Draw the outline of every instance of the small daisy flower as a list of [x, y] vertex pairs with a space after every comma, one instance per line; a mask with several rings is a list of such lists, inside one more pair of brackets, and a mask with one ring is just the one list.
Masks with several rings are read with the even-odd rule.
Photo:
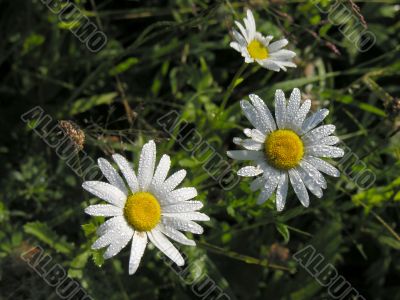
[[239, 29], [240, 33], [233, 29], [233, 36], [235, 41], [231, 42], [230, 46], [241, 54], [245, 59], [245, 63], [252, 63], [255, 61], [263, 67], [273, 71], [279, 72], [282, 68], [285, 72], [287, 67], [291, 67], [295, 68], [297, 66], [290, 60], [297, 55], [295, 52], [284, 49], [281, 49], [288, 44], [288, 39], [282, 39], [269, 44], [274, 37], [270, 35], [265, 37], [261, 33], [256, 31], [256, 26], [253, 14], [250, 10], [247, 10], [247, 18], [243, 18], [244, 26], [236, 20], [235, 23]]
[[93, 216], [111, 217], [98, 228], [97, 233], [99, 237], [92, 246], [92, 250], [108, 247], [104, 255], [105, 260], [117, 255], [131, 240], [131, 249], [129, 263], [129, 274], [134, 274], [138, 267], [145, 250], [148, 240], [156, 247], [179, 266], [184, 265], [184, 259], [168, 238], [185, 245], [195, 246], [195, 242], [187, 238], [181, 231], [186, 231], [200, 235], [204, 229], [194, 221], [208, 221], [210, 217], [197, 211], [203, 206], [202, 202], [190, 200], [198, 195], [194, 187], [176, 188], [186, 176], [186, 170], [179, 170], [167, 178], [170, 167], [170, 159], [169, 155], [163, 155], [156, 169], [156, 146], [153, 140], [144, 145], [141, 152], [137, 177], [129, 162], [122, 156], [116, 153], [112, 156], [123, 175], [124, 180], [107, 160], [100, 158], [97, 163], [109, 183], [98, 181], [85, 181], [81, 187], [109, 204], [91, 205], [85, 209], [86, 213]]
[[251, 191], [261, 190], [257, 203], [261, 204], [267, 200], [276, 189], [276, 206], [278, 211], [282, 211], [285, 205], [289, 182], [292, 186], [295, 193], [303, 206], [309, 207], [309, 196], [307, 190], [319, 198], [323, 196], [323, 189], [327, 188], [327, 183], [321, 172], [336, 177], [340, 175], [338, 170], [320, 157], [331, 158], [343, 157], [344, 151], [340, 148], [333, 146], [339, 142], [338, 137], [331, 135], [335, 129], [334, 125], [319, 125], [330, 112], [326, 109], [322, 109], [307, 117], [311, 104], [310, 99], [301, 103], [300, 89], [294, 88], [287, 104], [283, 90], [277, 90], [275, 94], [275, 121], [267, 106], [261, 98], [254, 94], [249, 95], [251, 103], [245, 100], [240, 102], [243, 113], [256, 129], [245, 129], [244, 133], [248, 139], [234, 138], [234, 143], [247, 149], [241, 150], [228, 151], [228, 157], [239, 160], [250, 160], [255, 162], [255, 166], [247, 166], [240, 169], [237, 175], [248, 177], [263, 175], [256, 178], [251, 184]]

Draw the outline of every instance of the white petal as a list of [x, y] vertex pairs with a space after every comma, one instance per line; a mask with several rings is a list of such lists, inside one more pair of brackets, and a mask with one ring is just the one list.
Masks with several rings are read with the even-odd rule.
[[151, 187], [152, 190], [157, 190], [162, 184], [165, 180], [169, 171], [171, 165], [171, 161], [169, 156], [167, 155], [163, 155], [156, 169], [154, 176], [152, 180]]
[[237, 174], [240, 176], [247, 177], [251, 177], [256, 176], [264, 172], [263, 171], [263, 170], [257, 167], [251, 166], [247, 166], [238, 170]]
[[274, 71], [279, 72], [281, 68], [276, 62], [270, 59], [265, 59], [267, 60], [257, 61], [263, 68], [265, 68]]
[[238, 137], [234, 137], [233, 139], [233, 143], [237, 145], [241, 145], [243, 143], [243, 139]]
[[295, 169], [299, 172], [300, 176], [301, 179], [308, 190], [317, 197], [320, 198], [323, 196], [323, 191], [320, 185], [319, 186], [311, 176], [303, 169], [299, 167]]
[[180, 218], [185, 220], [196, 221], [209, 221], [210, 219], [206, 214], [199, 212], [191, 212], [173, 213], [164, 213], [163, 211], [163, 216], [173, 217], [176, 218]]
[[282, 61], [288, 61], [292, 59], [292, 58], [296, 56], [296, 53], [292, 51], [284, 49], [280, 49], [282, 50], [279, 50], [270, 54], [270, 58], [275, 60]]
[[304, 160], [302, 160], [299, 165], [308, 175], [308, 176], [314, 180], [314, 182], [323, 188], [325, 188], [327, 187], [327, 183], [325, 179], [321, 173], [311, 164]]
[[270, 178], [268, 177], [279, 176], [280, 172], [278, 169], [276, 169], [267, 163], [265, 159], [264, 159], [257, 162], [258, 167], [262, 169], [263, 171], [263, 177], [266, 179]]
[[239, 42], [230, 42], [229, 46], [236, 50], [236, 51], [241, 52], [241, 46], [237, 43]]
[[234, 140], [233, 140], [235, 144], [243, 146], [245, 149], [249, 150], [253, 150], [257, 151], [262, 149], [263, 144], [259, 142], [252, 139], [245, 139], [245, 140], [238, 138], [234, 138]]
[[282, 39], [277, 41], [276, 41], [272, 43], [268, 46], [269, 53], [271, 53], [280, 50], [280, 49], [288, 44], [288, 40], [286, 39]]
[[340, 139], [338, 137], [334, 136], [330, 136], [322, 138], [319, 142], [322, 144], [331, 146], [336, 144], [340, 142]]
[[250, 33], [249, 37], [250, 39], [254, 39], [254, 37], [256, 30], [256, 26], [253, 14], [252, 14], [251, 10], [248, 9], [247, 12], [247, 28], [249, 33]]
[[257, 37], [264, 45], [266, 47], [268, 46], [270, 42], [273, 38], [273, 37], [274, 36], [270, 35], [264, 37], [261, 33], [257, 32]]
[[274, 63], [281, 69], [286, 72], [287, 70], [286, 66], [285, 68], [285, 63], [283, 61], [279, 61], [271, 59], [269, 59], [269, 61]]
[[164, 205], [162, 207], [162, 212], [167, 213], [187, 212], [195, 211], [200, 209], [203, 207], [203, 203], [199, 201], [183, 201], [185, 202], [180, 202], [172, 204]]
[[[250, 138], [252, 138], [252, 129], [247, 128], [246, 127], [243, 131], [246, 136]], [[232, 139], [235, 140], [235, 139], [236, 138]]]
[[[246, 37], [243, 37], [240, 33], [235, 30], [232, 31], [234, 39], [237, 41], [238, 46], [239, 46], [247, 44], [247, 42], [245, 38]], [[240, 52], [240, 48], [238, 51]]]
[[[287, 69], [283, 67], [286, 67], [296, 68], [298, 66], [295, 63], [287, 61], [275, 61], [285, 72], [286, 70]], [[272, 61], [272, 58], [271, 59]]]
[[250, 42], [248, 36], [247, 32], [246, 30], [240, 22], [236, 21], [235, 22], [236, 26], [239, 28], [240, 32], [245, 39], [248, 44]]
[[197, 245], [196, 244], [193, 240], [188, 239], [184, 234], [175, 229], [171, 227], [167, 227], [163, 225], [158, 225], [157, 228], [160, 231], [168, 237], [184, 245], [193, 246]]
[[263, 186], [265, 179], [263, 177], [259, 177], [252, 181], [252, 182], [250, 186], [250, 190], [253, 191], [255, 191], [259, 189]]
[[264, 157], [264, 155], [263, 153], [259, 151], [241, 150], [230, 150], [232, 151], [227, 151], [227, 155], [231, 158], [237, 160], [256, 160], [260, 159]]
[[284, 92], [281, 90], [276, 90], [275, 97], [275, 112], [276, 122], [279, 129], [284, 129], [286, 122], [286, 102]]
[[247, 33], [247, 34], [249, 41], [253, 40], [255, 36], [255, 29], [254, 31], [252, 27], [249, 23], [249, 20], [246, 18], [243, 19], [243, 20]]
[[277, 60], [272, 57], [267, 60], [277, 65], [278, 67], [279, 68], [283, 70], [283, 71], [287, 71], [288, 66], [289, 67], [291, 68], [295, 68], [297, 67], [295, 63], [287, 61], [285, 61]]
[[139, 189], [138, 181], [135, 173], [132, 167], [128, 161], [122, 156], [118, 154], [114, 154], [112, 157], [117, 164], [119, 168], [124, 176], [127, 183], [130, 188], [132, 193], [136, 193]]
[[293, 122], [296, 116], [300, 106], [301, 96], [300, 90], [298, 88], [294, 88], [292, 92], [289, 99], [287, 107], [287, 115], [286, 124]]
[[277, 211], [282, 211], [284, 208], [286, 201], [287, 194], [288, 190], [288, 184], [289, 178], [288, 180], [288, 175], [286, 172], [282, 172], [281, 177], [280, 175], [279, 181], [277, 186], [276, 195], [276, 205]]
[[276, 125], [272, 115], [270, 111], [264, 101], [258, 96], [254, 94], [250, 94], [249, 97], [253, 105], [257, 111], [266, 130], [264, 132], [268, 131], [269, 132], [276, 130]]
[[333, 158], [342, 157], [344, 154], [344, 150], [340, 148], [331, 146], [323, 145], [311, 145], [313, 146], [306, 147], [306, 154], [309, 155], [317, 156], [322, 157], [329, 157]]
[[183, 231], [187, 231], [196, 234], [202, 234], [204, 230], [203, 229], [200, 225], [192, 221], [182, 219], [178, 218], [173, 218], [166, 216], [161, 217], [161, 221], [164, 226], [171, 227], [177, 230]]
[[335, 177], [339, 177], [341, 175], [340, 174], [339, 170], [327, 162], [321, 159], [316, 157], [308, 156], [303, 159], [307, 161], [315, 167], [320, 171], [328, 175]]
[[259, 116], [257, 111], [249, 102], [245, 100], [241, 100], [240, 103], [240, 105], [244, 114], [251, 124], [256, 128], [263, 132], [265, 131], [264, 125], [263, 124]]
[[167, 196], [167, 203], [175, 203], [177, 202], [189, 200], [197, 196], [198, 195], [197, 190], [193, 187], [183, 187], [185, 188], [181, 188], [171, 191]]
[[147, 234], [145, 233], [136, 231], [133, 236], [131, 245], [131, 249], [129, 261], [129, 274], [131, 275], [135, 273], [140, 263], [142, 257], [146, 248], [147, 242]]
[[184, 179], [186, 175], [186, 171], [184, 170], [179, 170], [173, 174], [165, 181], [163, 185], [163, 189], [167, 192], [169, 192], [176, 188], [183, 180]]
[[275, 176], [272, 176], [268, 177], [264, 183], [264, 185], [259, 196], [258, 195], [257, 203], [260, 204], [264, 203], [265, 201], [269, 199], [276, 188], [280, 177], [279, 178], [279, 175]]
[[179, 266], [183, 266], [184, 264], [184, 260], [182, 256], [179, 252], [173, 245], [161, 232], [156, 229], [153, 229], [152, 231], [148, 233], [148, 236], [150, 240], [154, 245], [155, 246]]
[[330, 124], [328, 125], [323, 125], [316, 128], [310, 131], [303, 136], [303, 140], [312, 142], [323, 138], [328, 136], [334, 132], [336, 127], [335, 126], [335, 125]]
[[264, 143], [266, 135], [262, 133], [257, 129], [253, 129], [245, 128], [243, 131], [246, 136], [247, 137], [252, 139], [260, 143]]
[[301, 179], [299, 172], [295, 169], [291, 169], [287, 172], [289, 172], [289, 176], [291, 184], [298, 198], [303, 206], [308, 207], [309, 205], [309, 196], [305, 186], [302, 180]]
[[254, 59], [250, 57], [250, 55], [248, 53], [247, 48], [242, 48], [242, 55], [245, 59], [245, 63], [253, 63], [254, 61]]
[[126, 222], [123, 216], [121, 215], [109, 219], [99, 226], [96, 232], [97, 232], [98, 235], [102, 235], [106, 233], [108, 231], [113, 229], [114, 228], [121, 226], [122, 223]]
[[307, 118], [305, 120], [303, 124], [302, 129], [303, 133], [306, 133], [314, 128], [325, 119], [325, 117], [329, 114], [329, 110], [327, 109], [320, 109], [320, 110], [313, 114]]
[[103, 174], [107, 179], [109, 183], [113, 185], [119, 189], [127, 196], [128, 192], [124, 182], [120, 175], [119, 175], [115, 169], [107, 160], [103, 158], [99, 158], [98, 160], [98, 164]]
[[110, 230], [105, 234], [100, 237], [95, 241], [91, 247], [92, 249], [97, 250], [105, 247], [111, 244], [115, 237], [118, 233], [114, 230]]
[[94, 195], [101, 199], [106, 201], [111, 204], [115, 205], [119, 207], [123, 207], [125, 203], [126, 199], [126, 196], [121, 190], [114, 186], [110, 184], [104, 182], [98, 181], [87, 181], [82, 184], [83, 188]]
[[127, 226], [122, 229], [122, 228], [118, 231], [118, 235], [116, 238], [114, 235], [114, 239], [108, 247], [106, 251], [103, 255], [104, 259], [108, 259], [118, 254], [128, 243], [132, 238], [134, 231], [130, 226]]
[[155, 164], [156, 158], [156, 146], [153, 140], [151, 140], [143, 146], [140, 157], [138, 172], [138, 177], [139, 187], [141, 191], [147, 191], [148, 188], [152, 180], [154, 173]]
[[252, 139], [260, 143], [264, 143], [266, 138], [266, 135], [262, 133], [257, 129], [253, 129], [250, 131], [250, 135]]
[[102, 216], [106, 217], [115, 216], [119, 216], [123, 215], [123, 208], [108, 204], [98, 204], [96, 205], [92, 205], [88, 206], [85, 210], [85, 213], [94, 216]]
[[309, 141], [306, 142], [307, 147], [314, 145], [326, 145], [331, 146], [336, 144], [340, 142], [340, 140], [338, 137], [334, 136], [328, 136], [317, 140]]
[[92, 245], [92, 249], [99, 249], [104, 247], [110, 245], [105, 254], [104, 253], [104, 258], [107, 259], [113, 256], [119, 252], [129, 241], [133, 234], [133, 229], [125, 222], [119, 223], [114, 227], [105, 232], [100, 238], [96, 240], [94, 244]]
[[300, 107], [294, 120], [292, 123], [294, 126], [294, 128], [293, 128], [298, 134], [302, 134], [302, 130], [301, 130], [303, 122], [309, 111], [311, 107], [311, 100], [308, 99], [303, 102], [303, 103]]

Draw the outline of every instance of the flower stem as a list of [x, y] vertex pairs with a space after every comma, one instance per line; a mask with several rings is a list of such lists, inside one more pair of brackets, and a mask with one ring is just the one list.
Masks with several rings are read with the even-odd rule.
[[[397, 241], [400, 241], [400, 237], [394, 229], [381, 217], [371, 209], [370, 211], [372, 214], [387, 230]], [[359, 203], [366, 209], [370, 208], [366, 205], [366, 204], [361, 201]]]
[[270, 262], [266, 259], [260, 259], [245, 255], [229, 250], [201, 241], [198, 241], [197, 243], [199, 247], [203, 248], [209, 251], [213, 252], [217, 254], [224, 255], [233, 259], [239, 260], [249, 264], [254, 264], [259, 265], [263, 267], [272, 269], [284, 271], [288, 272], [293, 273], [296, 271], [295, 269], [280, 265], [268, 263]]
[[222, 100], [220, 107], [220, 111], [223, 111], [226, 106], [227, 102], [233, 91], [236, 85], [236, 83], [240, 76], [242, 75], [246, 68], [248, 64], [247, 63], [243, 63], [234, 76], [230, 84], [224, 94]]

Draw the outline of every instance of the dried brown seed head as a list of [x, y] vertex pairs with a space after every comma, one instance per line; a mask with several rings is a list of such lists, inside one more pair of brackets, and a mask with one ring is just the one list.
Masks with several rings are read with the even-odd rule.
[[59, 120], [59, 125], [63, 131], [70, 139], [74, 144], [76, 148], [78, 151], [82, 150], [85, 142], [85, 135], [84, 133], [77, 124], [71, 121], [67, 120]]

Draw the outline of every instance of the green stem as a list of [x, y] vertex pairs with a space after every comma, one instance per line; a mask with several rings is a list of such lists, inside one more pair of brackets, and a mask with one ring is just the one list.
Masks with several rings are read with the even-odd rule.
[[114, 263], [113, 268], [115, 276], [114, 278], [116, 279], [117, 283], [118, 286], [122, 295], [122, 298], [125, 300], [129, 300], [129, 297], [125, 289], [123, 284], [122, 283], [116, 267]]
[[230, 258], [245, 262], [246, 263], [259, 265], [263, 267], [278, 270], [294, 273], [296, 271], [295, 270], [287, 267], [275, 264], [271, 264], [267, 259], [260, 259], [245, 255], [240, 254], [236, 252], [229, 250], [210, 244], [206, 242], [198, 241], [197, 243], [199, 247], [203, 248], [214, 253], [226, 256]]
[[[394, 229], [381, 217], [371, 209], [370, 211], [375, 218], [383, 225], [394, 238], [398, 241], [400, 241], [400, 237]], [[368, 206], [364, 203], [362, 201], [358, 202], [366, 209], [368, 209]]]
[[294, 227], [287, 225], [287, 228], [292, 231], [295, 232], [296, 232], [303, 235], [311, 238], [312, 236], [313, 238], [313, 235], [309, 233]]
[[242, 75], [246, 68], [248, 64], [247, 63], [243, 63], [234, 76], [231, 82], [223, 96], [222, 101], [220, 107], [220, 111], [223, 111], [226, 106], [227, 102], [233, 91], [236, 85], [235, 85], [240, 76]]

